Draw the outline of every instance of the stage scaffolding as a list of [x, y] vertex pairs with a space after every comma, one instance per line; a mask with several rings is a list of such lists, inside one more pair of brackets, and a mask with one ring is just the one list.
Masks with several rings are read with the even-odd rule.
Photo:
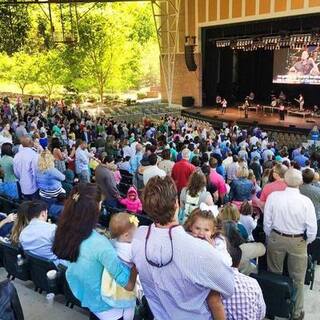
[[[180, 4], [181, 0], [125, 0], [128, 1], [150, 1], [151, 3], [154, 20], [160, 52], [160, 62], [162, 75], [161, 76], [166, 92], [169, 106], [173, 105], [172, 104], [174, 71], [175, 65], [176, 50], [178, 41], [178, 28], [180, 12]], [[125, 2], [121, 0], [0, 0], [0, 5], [9, 6], [38, 4], [42, 9], [42, 5], [48, 5], [48, 15], [43, 8], [42, 12], [46, 15], [50, 22], [53, 40], [55, 40], [54, 29], [52, 22], [51, 9], [51, 5], [58, 5], [61, 9], [63, 5], [69, 5], [69, 11], [72, 18], [72, 12], [74, 12], [74, 21], [70, 24], [74, 24], [75, 27], [71, 28], [70, 32], [66, 32], [64, 29], [64, 19], [61, 17], [62, 31], [62, 40], [56, 40], [55, 42], [73, 43], [77, 41], [77, 33], [74, 28], [78, 27], [79, 17], [77, 13], [77, 5], [80, 4], [90, 3]]]

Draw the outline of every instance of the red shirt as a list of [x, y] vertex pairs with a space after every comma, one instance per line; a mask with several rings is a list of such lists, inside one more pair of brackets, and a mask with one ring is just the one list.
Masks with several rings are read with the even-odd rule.
[[260, 200], [264, 202], [266, 202], [267, 199], [270, 194], [275, 191], [281, 191], [285, 190], [287, 186], [285, 182], [282, 180], [278, 180], [271, 183], [266, 184], [263, 189], [261, 193]]
[[189, 177], [195, 170], [195, 166], [190, 163], [187, 160], [183, 159], [178, 162], [174, 164], [171, 175], [176, 184], [179, 193], [182, 189], [182, 188], [186, 187], [188, 182]]

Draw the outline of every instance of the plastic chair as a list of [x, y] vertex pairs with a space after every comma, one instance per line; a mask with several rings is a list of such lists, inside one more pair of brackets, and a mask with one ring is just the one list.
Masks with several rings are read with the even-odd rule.
[[315, 277], [315, 272], [316, 266], [320, 261], [320, 237], [317, 237], [313, 242], [308, 245], [308, 265], [305, 279], [305, 283], [306, 285], [310, 285], [310, 290], [314, 289], [313, 288]]
[[25, 250], [25, 255], [28, 260], [30, 270], [31, 278], [35, 286], [35, 291], [39, 291], [41, 294], [43, 290], [48, 293], [51, 292], [57, 294], [62, 292], [59, 279], [60, 275], [58, 273], [54, 283], [49, 282], [47, 276], [47, 271], [54, 270], [58, 271], [56, 265], [52, 261], [33, 254]]
[[8, 273], [7, 278], [13, 280], [17, 278], [23, 281], [27, 281], [31, 279], [28, 261], [25, 258], [22, 265], [18, 266], [17, 261], [17, 256], [20, 255], [24, 258], [24, 254], [23, 250], [19, 247], [15, 246], [10, 243], [0, 242], [0, 249], [2, 252], [2, 261], [3, 265], [7, 272]]
[[266, 305], [266, 317], [273, 320], [275, 316], [280, 317], [292, 319], [293, 315], [293, 308], [295, 300], [295, 297], [293, 285], [293, 281], [288, 277], [270, 272], [266, 271], [263, 271], [257, 274], [252, 273], [250, 276], [256, 279], [261, 287], [263, 295]]

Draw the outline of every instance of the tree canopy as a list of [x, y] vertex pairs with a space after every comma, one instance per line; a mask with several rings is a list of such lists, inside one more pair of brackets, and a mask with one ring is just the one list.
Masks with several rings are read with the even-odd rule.
[[87, 4], [79, 6], [78, 30], [78, 41], [74, 43], [54, 43], [51, 33], [52, 28], [57, 30], [61, 24], [58, 7], [52, 8], [53, 24], [52, 26], [43, 11], [37, 6], [29, 6], [27, 11], [24, 6], [3, 6], [0, 10], [0, 34], [2, 38], [0, 45], [0, 74], [1, 78], [18, 85], [22, 94], [35, 83], [40, 87], [42, 92], [50, 98], [57, 90], [63, 88], [67, 91], [86, 92], [96, 92], [102, 101], [104, 93], [124, 91], [157, 84], [159, 80], [159, 63], [156, 36], [150, 4], [146, 3], [109, 3], [107, 4], [100, 4], [91, 9]]

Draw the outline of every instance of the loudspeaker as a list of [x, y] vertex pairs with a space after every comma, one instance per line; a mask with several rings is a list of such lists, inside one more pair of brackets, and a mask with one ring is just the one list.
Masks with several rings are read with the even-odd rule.
[[194, 98], [191, 96], [183, 96], [182, 99], [182, 106], [185, 107], [194, 107]]
[[194, 53], [194, 45], [185, 45], [185, 62], [187, 67], [189, 71], [195, 71], [197, 70], [197, 66], [195, 62]]

